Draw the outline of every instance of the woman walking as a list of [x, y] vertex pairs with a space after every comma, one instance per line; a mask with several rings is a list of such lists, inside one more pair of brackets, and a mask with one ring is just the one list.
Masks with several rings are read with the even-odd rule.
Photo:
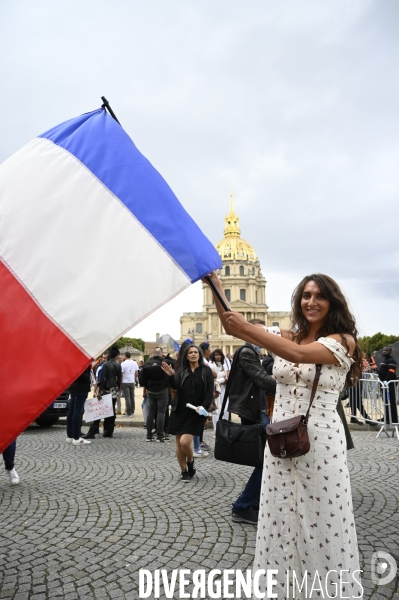
[[[170, 387], [176, 391], [173, 401], [172, 412], [169, 420], [168, 433], [176, 436], [176, 455], [181, 471], [181, 481], [189, 482], [196, 472], [193, 455], [193, 435], [200, 435], [205, 421], [206, 416], [201, 416], [201, 408], [207, 410], [210, 406], [213, 395], [214, 381], [211, 369], [203, 363], [203, 356], [196, 344], [189, 344], [184, 352], [180, 367], [177, 372], [165, 362], [162, 363], [162, 368], [169, 377]], [[196, 407], [196, 410], [186, 407], [187, 402]]]
[[[344, 427], [337, 412], [338, 397], [345, 384], [352, 386], [361, 375], [361, 353], [358, 345], [355, 321], [337, 284], [329, 276], [317, 274], [304, 277], [292, 296], [292, 330], [280, 330], [277, 326], [263, 330], [246, 322], [241, 313], [225, 312], [215, 296], [215, 301], [226, 332], [267, 349], [275, 359], [273, 372], [277, 385], [273, 422], [283, 421], [295, 416], [306, 414], [315, 377], [315, 364], [321, 364], [321, 372], [308, 424], [310, 450], [307, 454], [291, 459], [273, 457], [266, 445], [254, 567], [254, 571], [272, 569], [278, 570], [276, 591], [279, 598], [306, 599], [316, 576], [320, 577], [324, 597], [333, 597], [339, 583], [343, 597], [361, 597], [361, 592], [358, 550], [346, 453], [346, 441]], [[306, 582], [301, 591], [292, 589], [294, 572], [300, 582]], [[223, 289], [216, 275], [212, 273], [212, 278], [223, 296]], [[344, 570], [344, 579], [338, 579]]]

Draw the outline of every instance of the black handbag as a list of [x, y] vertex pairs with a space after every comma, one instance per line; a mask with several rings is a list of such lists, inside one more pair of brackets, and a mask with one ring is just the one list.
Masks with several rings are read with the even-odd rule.
[[266, 441], [266, 432], [259, 423], [251, 425], [244, 425], [231, 422], [224, 419], [219, 419], [216, 425], [216, 438], [214, 454], [215, 459], [230, 463], [255, 467], [263, 465], [263, 458]]
[[240, 348], [236, 352], [233, 363], [227, 383], [220, 415], [216, 425], [216, 436], [214, 453], [215, 459], [230, 463], [255, 467], [261, 467], [263, 463], [264, 450], [266, 442], [266, 432], [260, 424], [260, 419], [254, 424], [246, 425], [234, 423], [222, 418], [226, 406], [230, 388], [231, 381], [234, 376], [234, 367], [238, 362]]

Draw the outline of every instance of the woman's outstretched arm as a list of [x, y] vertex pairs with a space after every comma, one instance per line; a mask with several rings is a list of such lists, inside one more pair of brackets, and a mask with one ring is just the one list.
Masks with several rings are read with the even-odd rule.
[[[294, 363], [317, 364], [339, 364], [332, 353], [324, 345], [317, 342], [318, 341], [307, 344], [299, 345], [288, 339], [270, 333], [258, 326], [248, 323], [240, 313], [235, 312], [223, 313], [226, 321], [226, 333], [255, 344], [267, 349], [282, 358]], [[345, 338], [349, 348], [349, 355], [352, 355], [355, 348], [355, 341], [350, 334], [345, 333]], [[328, 336], [342, 343], [342, 338], [340, 334], [333, 334]]]
[[[317, 342], [304, 345], [299, 345], [284, 336], [281, 337], [270, 333], [258, 326], [247, 322], [241, 313], [233, 312], [225, 312], [217, 297], [214, 296], [216, 307], [226, 333], [263, 347], [284, 359], [294, 363], [320, 364], [338, 364], [336, 359], [332, 353], [324, 346]], [[345, 333], [345, 337], [349, 347], [349, 355], [352, 355], [355, 348], [355, 342], [351, 334]], [[216, 274], [212, 273], [211, 277], [223, 297], [225, 297], [221, 283]], [[328, 336], [342, 342], [341, 334]]]

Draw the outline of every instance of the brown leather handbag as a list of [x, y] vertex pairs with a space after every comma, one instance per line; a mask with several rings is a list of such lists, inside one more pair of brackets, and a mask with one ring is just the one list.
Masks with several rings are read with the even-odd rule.
[[317, 364], [316, 369], [315, 378], [313, 383], [309, 405], [306, 415], [299, 415], [286, 420], [268, 424], [266, 428], [267, 439], [272, 456], [282, 458], [292, 458], [304, 455], [310, 451], [310, 444], [307, 426], [310, 409], [312, 405], [318, 385], [321, 369], [321, 364]]

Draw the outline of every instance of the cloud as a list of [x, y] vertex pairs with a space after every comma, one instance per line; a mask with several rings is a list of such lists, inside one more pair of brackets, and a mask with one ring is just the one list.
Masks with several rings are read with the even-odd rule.
[[[287, 307], [287, 297], [275, 291], [282, 279], [295, 285], [306, 272], [322, 271], [363, 290], [361, 282], [373, 281], [365, 294], [356, 294], [367, 329], [378, 322], [376, 305], [381, 299], [381, 289], [395, 290], [399, 262], [397, 238], [399, 183], [399, 128], [397, 71], [399, 6], [396, 0], [326, 0], [288, 1], [189, 0], [135, 2], [94, 0], [59, 2], [23, 0], [0, 5], [0, 19], [6, 24], [0, 40], [0, 76], [6, 85], [0, 98], [2, 133], [0, 140], [0, 160], [4, 160], [26, 142], [57, 123], [100, 106], [100, 95], [106, 95], [127, 132], [169, 183], [183, 204], [214, 243], [222, 238], [230, 191], [234, 193], [236, 209], [241, 219], [242, 235], [257, 251], [275, 309]], [[177, 328], [179, 315], [171, 305], [167, 326]], [[390, 315], [392, 332], [399, 330], [397, 310]]]

